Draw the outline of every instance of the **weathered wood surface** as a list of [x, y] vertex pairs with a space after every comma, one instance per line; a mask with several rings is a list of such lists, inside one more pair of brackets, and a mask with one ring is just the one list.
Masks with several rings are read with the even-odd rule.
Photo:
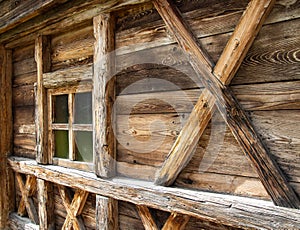
[[190, 218], [190, 216], [180, 214], [176, 213], [171, 213], [169, 218], [167, 220], [162, 229], [163, 230], [181, 230], [185, 229], [185, 227], [188, 222]]
[[56, 71], [43, 74], [43, 84], [45, 88], [56, 88], [64, 86], [64, 87], [70, 85], [74, 85], [82, 83], [85, 81], [91, 81], [92, 79], [92, 66], [90, 65], [85, 65], [83, 66], [75, 67]]
[[47, 147], [48, 145], [48, 114], [47, 97], [47, 93], [43, 81], [43, 74], [51, 70], [51, 63], [50, 54], [51, 56], [50, 38], [45, 36], [40, 36], [36, 39], [35, 48], [35, 59], [37, 66], [37, 82], [35, 110], [36, 137], [37, 142], [36, 145], [37, 156], [36, 157], [37, 162], [43, 164], [47, 164], [52, 162], [52, 160]]
[[53, 184], [50, 182], [44, 180], [38, 179], [37, 180], [37, 188], [38, 194], [37, 192], [38, 200], [39, 220], [39, 224], [40, 230], [54, 230], [55, 228], [55, 223], [54, 208], [55, 206], [53, 196], [54, 198], [53, 188]]
[[95, 171], [98, 176], [108, 178], [115, 175], [116, 147], [114, 132], [114, 115], [113, 106], [115, 99], [115, 77], [112, 75], [115, 68], [115, 56], [113, 51], [115, 44], [115, 19], [113, 15], [109, 14], [102, 14], [94, 18], [94, 35], [96, 40], [95, 43], [94, 56], [93, 81], [94, 87], [93, 91], [94, 113], [93, 119], [94, 139], [94, 153]]
[[[284, 175], [273, 159], [255, 131], [251, 122], [233, 95], [231, 91], [218, 81], [212, 73], [211, 68], [207, 62], [202, 62], [208, 60], [202, 50], [202, 49], [197, 43], [191, 32], [183, 22], [179, 12], [167, 1], [155, 1], [155, 5], [166, 24], [181, 47], [191, 58], [191, 63], [196, 72], [203, 79], [203, 83], [216, 98], [216, 104], [220, 112], [236, 138], [245, 153], [251, 160], [256, 169], [263, 184], [269, 194], [276, 205], [296, 208], [300, 207], [300, 202], [298, 197], [292, 188], [288, 183]], [[263, 6], [267, 6], [272, 2], [266, 2]], [[164, 183], [161, 176], [156, 182], [162, 181]], [[254, 2], [259, 5], [262, 2]]]
[[109, 197], [105, 197], [100, 195], [96, 195], [96, 228], [102, 230], [115, 230], [119, 229], [119, 223], [118, 205], [118, 201], [114, 199]]
[[15, 194], [14, 189], [14, 184], [13, 173], [7, 167], [7, 157], [12, 154], [13, 148], [13, 125], [12, 102], [12, 54], [11, 50], [7, 50], [0, 44], [0, 103], [1, 107], [0, 116], [0, 185], [1, 189], [0, 200], [0, 229], [7, 227], [7, 221], [9, 213], [14, 209], [14, 198]]
[[116, 178], [112, 180], [103, 180], [97, 177], [92, 173], [88, 173], [71, 169], [64, 169], [63, 167], [38, 165], [35, 161], [18, 158], [11, 158], [9, 161], [10, 166], [16, 171], [36, 176], [41, 179], [46, 179], [52, 182], [66, 186], [70, 186], [93, 193], [114, 198], [115, 199], [127, 201], [140, 205], [144, 205], [163, 210], [168, 211], [172, 208], [172, 211], [204, 219], [237, 227], [260, 228], [276, 228], [280, 227], [285, 228], [297, 228], [300, 224], [299, 219], [300, 211], [295, 209], [290, 209], [274, 206], [272, 202], [240, 197], [196, 191], [190, 191], [183, 189], [179, 189], [156, 186], [152, 183], [127, 179]]
[[140, 217], [144, 226], [145, 230], [158, 230], [158, 228], [155, 222], [155, 221], [152, 216], [150, 210], [149, 212], [149, 208], [145, 206], [137, 205], [136, 207], [138, 211]]
[[20, 230], [24, 229], [29, 230], [40, 230], [39, 225], [34, 224], [31, 220], [25, 217], [21, 217], [16, 213], [11, 213], [9, 216], [8, 222], [10, 229], [15, 230]]

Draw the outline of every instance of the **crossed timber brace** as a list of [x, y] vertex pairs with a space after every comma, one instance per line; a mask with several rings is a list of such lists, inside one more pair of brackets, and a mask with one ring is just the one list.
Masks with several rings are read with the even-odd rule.
[[[209, 56], [200, 45], [186, 24], [177, 8], [168, 0], [154, 0], [153, 3], [170, 31], [174, 36], [179, 45], [190, 58], [190, 63], [206, 88], [202, 93], [185, 126], [178, 137], [176, 141], [157, 176], [155, 183], [159, 185], [171, 185], [181, 171], [187, 164], [191, 158], [193, 150], [209, 121], [213, 106], [215, 104], [226, 122], [243, 151], [250, 159], [256, 170], [262, 183], [275, 204], [281, 206], [295, 208], [300, 208], [300, 203], [299, 198], [288, 183], [285, 177], [258, 136], [251, 122], [240, 105], [233, 94], [227, 86], [239, 67], [249, 48], [262, 25], [263, 21], [271, 10], [275, 0], [252, 0], [249, 4], [240, 22], [228, 43], [219, 61], [213, 70], [214, 65]], [[200, 123], [199, 127], [192, 126], [198, 123], [198, 119]]]

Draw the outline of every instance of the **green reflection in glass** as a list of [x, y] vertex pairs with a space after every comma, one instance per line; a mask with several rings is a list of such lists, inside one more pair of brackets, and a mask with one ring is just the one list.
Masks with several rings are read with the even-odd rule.
[[67, 159], [69, 158], [69, 146], [68, 135], [68, 131], [64, 131], [58, 130], [60, 131], [55, 130], [57, 131], [54, 131], [55, 139], [55, 157], [57, 157]]
[[74, 123], [77, 124], [92, 124], [92, 96], [91, 92], [87, 92], [89, 93], [79, 93], [75, 94], [75, 102]]
[[68, 123], [68, 119], [69, 115], [68, 110], [68, 95], [66, 94], [64, 95], [59, 95], [54, 97], [54, 123]]
[[75, 133], [76, 159], [76, 160], [86, 162], [93, 162], [93, 145], [92, 132], [84, 131], [76, 131]]

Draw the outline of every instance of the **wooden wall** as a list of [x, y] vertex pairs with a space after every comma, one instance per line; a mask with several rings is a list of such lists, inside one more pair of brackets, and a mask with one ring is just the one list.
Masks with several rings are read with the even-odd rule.
[[[150, 3], [117, 13], [116, 47], [117, 59], [117, 125], [116, 136], [119, 140], [117, 147], [118, 174], [127, 177], [153, 181], [156, 172], [162, 164], [201, 92], [201, 84], [193, 81], [193, 72], [186, 58], [170, 36], [158, 14]], [[263, 27], [231, 85], [233, 91], [251, 118], [259, 134], [296, 191], [300, 196], [300, 76], [299, 71], [300, 1], [278, 0], [273, 11]], [[175, 182], [174, 186], [269, 199], [267, 194], [250, 163], [241, 150], [230, 131], [217, 114], [199, 142], [193, 158]], [[36, 80], [36, 64], [34, 58], [34, 40], [25, 43], [21, 43], [13, 49], [13, 104], [14, 126], [14, 155], [23, 156], [34, 159], [36, 142], [34, 119], [35, 108], [34, 87]], [[203, 45], [216, 62], [248, 2], [249, 1], [228, 0], [196, 1], [176, 1], [180, 9]], [[93, 63], [93, 46], [94, 42], [92, 21], [91, 19], [51, 34], [51, 72], [69, 67], [89, 64]], [[119, 202], [120, 229], [142, 229], [142, 225], [134, 206], [128, 203]], [[95, 195], [90, 195], [83, 215], [86, 219], [87, 229], [93, 229], [96, 224], [92, 221], [95, 214]], [[203, 223], [196, 219], [191, 219], [186, 229], [206, 228], [213, 229], [226, 228], [210, 223]], [[57, 227], [61, 226], [65, 213], [56, 189], [55, 198]], [[160, 223], [165, 221], [168, 214], [154, 210]], [[172, 83], [173, 88], [162, 89], [161, 81]], [[209, 154], [216, 159], [211, 163], [208, 158]], [[200, 165], [201, 159], [207, 159]]]

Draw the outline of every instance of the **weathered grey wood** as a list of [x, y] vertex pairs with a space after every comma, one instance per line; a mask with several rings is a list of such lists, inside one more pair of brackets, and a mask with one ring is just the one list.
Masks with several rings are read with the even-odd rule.
[[50, 71], [51, 66], [50, 53], [51, 55], [50, 41], [48, 37], [44, 36], [40, 36], [36, 39], [35, 48], [35, 58], [37, 65], [37, 83], [35, 113], [35, 119], [36, 129], [37, 143], [36, 147], [37, 151], [37, 155], [36, 159], [38, 163], [45, 164], [51, 163], [52, 159], [51, 158], [47, 147], [48, 139], [48, 112], [46, 90], [43, 84], [43, 73]]
[[25, 214], [23, 207], [23, 203], [26, 208], [26, 210], [30, 219], [36, 224], [40, 223], [39, 222], [39, 218], [35, 207], [32, 199], [29, 193], [32, 191], [29, 189], [27, 189], [31, 186], [32, 186], [32, 190], [34, 190], [36, 189], [36, 179], [34, 176], [30, 175], [27, 176], [26, 184], [24, 186], [23, 180], [21, 174], [17, 173], [16, 172], [16, 176], [21, 193], [23, 202], [20, 202], [19, 211], [18, 209], [18, 214], [22, 216]]
[[188, 222], [190, 218], [190, 216], [180, 214], [176, 213], [172, 212], [174, 213], [171, 213], [169, 218], [167, 220], [162, 229], [163, 230], [183, 230]]
[[158, 228], [147, 206], [137, 205], [136, 207], [138, 211], [140, 217], [144, 226], [145, 230], [158, 230]]
[[192, 216], [198, 218], [237, 227], [266, 229], [271, 228], [297, 228], [300, 224], [300, 210], [295, 209], [291, 209], [275, 206], [272, 202], [250, 198], [227, 195], [183, 189], [157, 186], [150, 182], [140, 181], [122, 178], [116, 178], [112, 180], [105, 180], [98, 178], [92, 173], [50, 165], [38, 165], [35, 161], [22, 158], [11, 157], [9, 161], [11, 168], [15, 171], [36, 176], [41, 179], [45, 179], [52, 182], [66, 186], [70, 186], [74, 188], [83, 189], [88, 192], [114, 198], [114, 199], [127, 201], [139, 205], [146, 205], [157, 209], [176, 212]]
[[11, 213], [8, 220], [9, 228], [12, 230], [24, 230], [22, 229], [31, 230], [40, 230], [39, 225], [34, 224], [31, 220], [25, 217], [21, 217], [16, 213]]
[[39, 220], [39, 222], [40, 230], [54, 230], [55, 228], [55, 221], [54, 208], [55, 206], [53, 196], [54, 198], [53, 187], [52, 183], [41, 179], [37, 179], [37, 188], [38, 194], [37, 192], [38, 200]]
[[94, 114], [93, 118], [94, 134], [94, 158], [96, 174], [101, 177], [107, 178], [115, 175], [116, 152], [114, 132], [114, 117], [113, 106], [115, 99], [115, 77], [112, 75], [115, 68], [115, 58], [113, 50], [114, 50], [115, 38], [114, 34], [115, 20], [112, 14], [103, 14], [94, 18], [94, 34], [96, 41], [95, 40], [94, 57], [94, 72], [93, 81], [94, 85], [93, 96]]
[[118, 201], [114, 199], [109, 197], [105, 197], [100, 195], [96, 195], [96, 228], [100, 230], [115, 230], [119, 229], [119, 223], [118, 225], [119, 220], [118, 209]]
[[12, 100], [12, 54], [11, 50], [6, 50], [0, 43], [0, 103], [1, 107], [0, 114], [0, 185], [1, 189], [0, 200], [0, 229], [7, 227], [7, 221], [10, 210], [11, 212], [14, 208], [14, 199], [15, 193], [14, 184], [14, 180], [12, 172], [7, 167], [7, 157], [12, 154], [13, 148], [13, 135]]
[[65, 87], [69, 85], [77, 85], [82, 83], [85, 81], [91, 81], [92, 79], [93, 71], [93, 67], [90, 65], [82, 65], [84, 66], [80, 66], [56, 71], [43, 74], [43, 84], [45, 88], [56, 88], [64, 86]]
[[[300, 204], [299, 198], [287, 181], [280, 169], [275, 162], [255, 131], [249, 119], [230, 90], [225, 86], [213, 75], [211, 67], [205, 62], [206, 58], [202, 57], [206, 55], [198, 45], [196, 39], [186, 25], [184, 24], [179, 12], [170, 2], [161, 0], [163, 1], [155, 1], [154, 3], [160, 14], [163, 18], [166, 24], [172, 32], [178, 43], [185, 52], [190, 56], [192, 65], [199, 77], [203, 79], [203, 83], [207, 89], [216, 97], [216, 104], [225, 121], [226, 121], [235, 137], [242, 148], [245, 154], [249, 157], [257, 171], [262, 182], [273, 201], [277, 205], [288, 207], [299, 208]], [[261, 6], [264, 8], [272, 5], [272, 0], [265, 1], [267, 2], [258, 1], [254, 1], [254, 5]], [[164, 177], [165, 176], [157, 178], [156, 183], [161, 184], [166, 181]]]

